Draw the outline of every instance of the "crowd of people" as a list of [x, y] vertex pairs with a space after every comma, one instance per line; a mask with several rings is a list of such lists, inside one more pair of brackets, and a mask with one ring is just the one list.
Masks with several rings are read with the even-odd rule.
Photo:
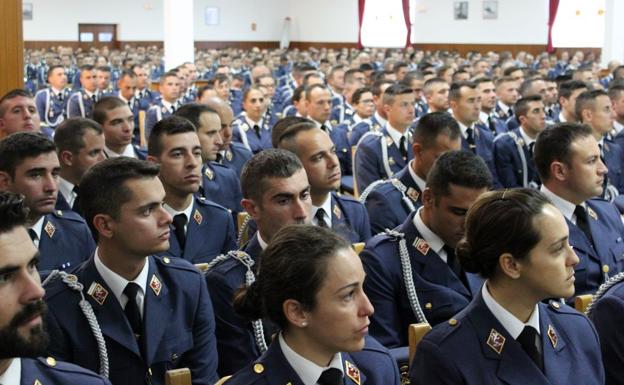
[[[26, 50], [24, 88], [12, 90], [0, 99], [0, 383], [164, 384], [167, 370], [188, 367], [194, 384], [213, 384], [227, 376], [226, 384], [476, 384], [527, 383], [622, 384], [624, 333], [618, 332], [624, 298], [624, 66], [614, 60], [603, 70], [593, 53], [554, 54], [425, 52], [417, 49], [197, 50], [195, 60], [165, 69], [160, 48], [153, 47], [77, 50], [56, 46], [47, 50]], [[431, 325], [410, 363], [408, 329], [414, 322]], [[572, 308], [577, 295], [594, 295], [586, 316]]]

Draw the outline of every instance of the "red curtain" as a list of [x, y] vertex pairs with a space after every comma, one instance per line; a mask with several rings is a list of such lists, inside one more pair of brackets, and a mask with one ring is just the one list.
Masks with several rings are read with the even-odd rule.
[[409, 9], [409, 0], [402, 0], [402, 2], [404, 17], [405, 22], [407, 31], [407, 37], [406, 41], [405, 48], [409, 47], [411, 44], [411, 27]]
[[366, 0], [358, 0], [358, 15], [359, 21], [358, 38], [358, 42], [357, 46], [359, 50], [363, 48], [361, 38], [361, 32], [363, 24], [363, 19], [365, 7]]
[[558, 10], [559, 0], [549, 0], [549, 12], [548, 29], [548, 33], [547, 52], [551, 53], [555, 51], [552, 42], [552, 28], [554, 24]]

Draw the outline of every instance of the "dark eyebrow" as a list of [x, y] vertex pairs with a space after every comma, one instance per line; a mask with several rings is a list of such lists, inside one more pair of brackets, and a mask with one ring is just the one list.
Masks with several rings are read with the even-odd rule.
[[565, 241], [569, 238], [569, 236], [565, 236], [556, 241], [551, 244], [551, 246], [553, 246]]
[[[1, 268], [0, 269], [0, 276], [1, 276], [12, 273], [19, 270], [22, 266], [14, 265], [8, 265]], [[35, 264], [38, 263], [40, 256], [40, 252], [36, 251], [28, 262], [27, 265]]]
[[340, 292], [348, 288], [354, 288], [358, 286], [359, 286], [359, 282], [354, 282], [352, 283], [351, 283], [341, 287], [335, 291], [335, 294]]
[[294, 194], [288, 193], [277, 193], [271, 197], [272, 200], [275, 199], [290, 198], [294, 197]]

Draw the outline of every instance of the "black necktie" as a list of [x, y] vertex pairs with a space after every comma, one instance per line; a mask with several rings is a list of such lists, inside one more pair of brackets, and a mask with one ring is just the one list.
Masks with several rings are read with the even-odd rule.
[[172, 104], [171, 107], [171, 114], [175, 113], [176, 109], [176, 108], [175, 104]]
[[125, 307], [124, 312], [129, 322], [135, 337], [139, 340], [142, 334], [143, 329], [142, 324], [142, 319], [138, 304], [137, 303], [137, 295], [140, 289], [139, 285], [133, 282], [129, 282], [125, 288], [123, 292], [127, 297], [128, 301]]
[[97, 99], [95, 94], [94, 94], [92, 95], [91, 96], [92, 102], [95, 103], [97, 102]]
[[328, 127], [324, 124], [322, 124], [321, 127], [322, 130], [327, 133], [329, 132]]
[[532, 159], [533, 159], [533, 154], [535, 142], [531, 142], [528, 146], [529, 158]]
[[80, 206], [80, 201], [79, 188], [76, 184], [76, 186], [74, 186], [72, 190], [76, 195], [74, 201], [73, 200], [72, 210], [81, 215], [82, 215], [82, 212]]
[[316, 213], [315, 216], [317, 223], [319, 227], [328, 228], [328, 225], [326, 221], [325, 220], [325, 212], [323, 208], [319, 208]]
[[29, 228], [28, 231], [28, 233], [30, 237], [33, 242], [34, 243], [37, 238], [37, 235], [35, 231], [31, 228]]
[[400, 144], [399, 142], [400, 151], [402, 156], [406, 161], [407, 157], [407, 153], [406, 140], [405, 136], [402, 136], [400, 139]]
[[187, 222], [186, 214], [178, 214], [174, 216], [173, 220], [174, 232], [177, 240], [179, 244], [181, 250], [184, 250], [185, 246], [186, 235], [185, 230], [185, 226]]
[[470, 150], [474, 153], [476, 153], [476, 148], [473, 134], [474, 130], [473, 128], [469, 127], [466, 130], [466, 142], [468, 143]]
[[490, 116], [488, 116], [488, 126], [492, 133], [495, 135], [497, 134], [496, 129], [496, 127], [494, 123], [494, 119]]
[[58, 95], [58, 100], [62, 102], [63, 100], [63, 92], [60, 92]]
[[592, 246], [593, 246], [593, 238], [590, 230], [586, 211], [583, 206], [579, 205], [575, 207], [574, 213], [576, 216], [576, 224], [579, 229], [584, 233]]
[[317, 382], [320, 385], [338, 385], [342, 384], [343, 378], [343, 372], [336, 368], [329, 368], [324, 371], [319, 378]]
[[443, 249], [447, 254], [447, 264], [449, 267], [460, 280], [466, 288], [470, 288], [464, 273], [458, 260], [456, 256], [454, 248], [451, 247], [444, 244]]
[[523, 330], [516, 340], [519, 342], [523, 349], [535, 364], [543, 371], [543, 364], [542, 355], [540, 351], [541, 350], [538, 344], [541, 346], [538, 333], [533, 327], [529, 326], [525, 326]]
[[258, 125], [254, 125], [254, 127], [253, 128], [258, 138], [261, 138], [260, 127]]

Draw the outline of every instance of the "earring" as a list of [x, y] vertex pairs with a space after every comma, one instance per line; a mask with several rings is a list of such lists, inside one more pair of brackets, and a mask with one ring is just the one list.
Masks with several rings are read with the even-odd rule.
[[307, 327], [308, 324], [305, 320], [303, 323], [302, 321], [301, 327]]

